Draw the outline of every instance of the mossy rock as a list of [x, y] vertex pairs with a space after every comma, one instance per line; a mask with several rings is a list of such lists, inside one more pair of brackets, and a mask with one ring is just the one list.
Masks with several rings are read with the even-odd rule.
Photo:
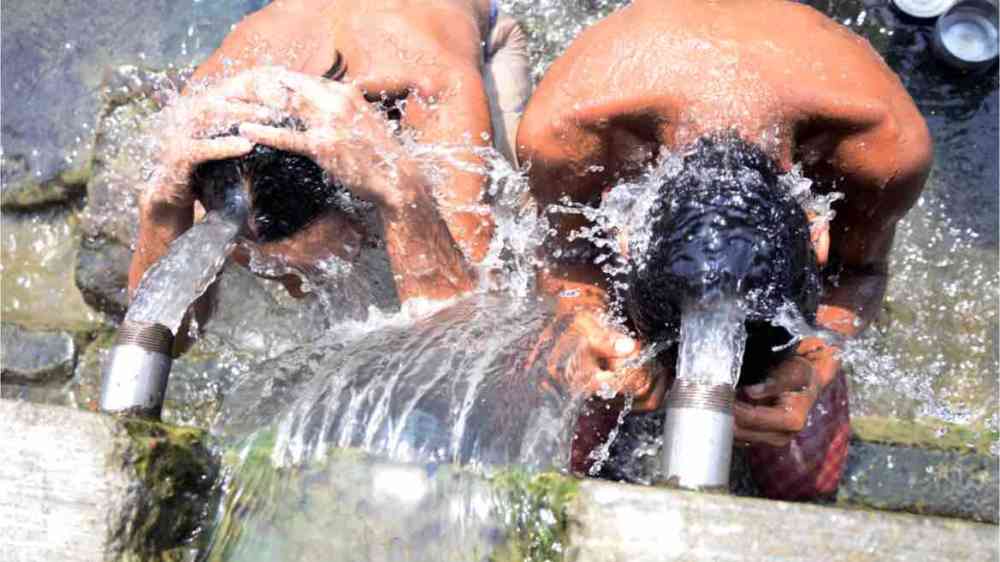
[[904, 420], [873, 416], [854, 416], [851, 420], [852, 431], [855, 437], [866, 442], [899, 445], [945, 451], [970, 452], [986, 455], [991, 454], [991, 448], [1000, 436], [997, 432], [982, 428], [959, 425], [936, 420], [924, 419]]
[[207, 444], [207, 433], [200, 429], [176, 427], [155, 422], [135, 419], [120, 419], [129, 439], [120, 456], [135, 473], [142, 486], [142, 507], [121, 538], [125, 561], [177, 561], [187, 559], [191, 543], [206, 519], [218, 471], [218, 465]]

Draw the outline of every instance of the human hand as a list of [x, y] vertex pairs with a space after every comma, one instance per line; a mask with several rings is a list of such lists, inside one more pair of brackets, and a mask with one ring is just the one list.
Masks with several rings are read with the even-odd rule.
[[546, 370], [551, 379], [574, 394], [607, 397], [623, 394], [633, 396], [632, 410], [637, 411], [648, 411], [656, 409], [662, 400], [665, 387], [665, 378], [656, 368], [655, 362], [649, 361], [641, 363], [641, 350], [638, 342], [620, 330], [605, 323], [598, 310], [579, 309], [560, 313], [543, 332], [538, 344], [529, 359], [529, 365], [540, 358], [546, 362]]
[[810, 411], [823, 390], [833, 379], [839, 367], [836, 350], [818, 338], [807, 338], [800, 343], [795, 354], [775, 367], [763, 383], [743, 387], [734, 404], [733, 412], [735, 421], [734, 439], [737, 444], [765, 444], [777, 447], [784, 447], [805, 427]]
[[161, 112], [156, 123], [154, 141], [157, 148], [154, 158], [153, 174], [143, 195], [145, 203], [155, 203], [159, 207], [190, 212], [195, 196], [190, 187], [190, 176], [195, 167], [204, 162], [241, 156], [253, 149], [253, 143], [245, 138], [227, 133], [242, 122], [268, 122], [275, 119], [277, 113], [261, 104], [226, 98], [217, 86], [198, 93], [181, 97]]
[[307, 156], [356, 195], [377, 204], [383, 211], [397, 211], [410, 202], [410, 189], [400, 189], [401, 181], [415, 174], [415, 167], [403, 155], [402, 147], [391, 135], [388, 121], [371, 107], [357, 87], [276, 67], [267, 67], [247, 71], [230, 80], [225, 86], [227, 96], [248, 103], [262, 104], [294, 120], [299, 128], [276, 127], [247, 122], [240, 127], [240, 134], [249, 141]]

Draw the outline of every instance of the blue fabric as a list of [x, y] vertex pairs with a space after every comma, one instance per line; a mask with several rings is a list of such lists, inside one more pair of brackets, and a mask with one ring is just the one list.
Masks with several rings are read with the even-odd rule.
[[489, 19], [489, 30], [491, 33], [498, 19], [499, 9], [497, 0], [491, 0]]

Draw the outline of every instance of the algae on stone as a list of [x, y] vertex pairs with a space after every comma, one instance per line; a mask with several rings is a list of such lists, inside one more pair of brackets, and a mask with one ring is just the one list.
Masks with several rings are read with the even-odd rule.
[[852, 432], [859, 438], [867, 442], [901, 445], [938, 450], [951, 450], [961, 452], [974, 452], [986, 455], [991, 454], [991, 449], [999, 437], [997, 432], [985, 429], [954, 424], [932, 419], [923, 419], [905, 420], [874, 416], [854, 416], [851, 420]]
[[202, 526], [207, 516], [219, 467], [207, 443], [208, 435], [203, 430], [177, 427], [144, 420], [121, 418], [120, 422], [129, 436], [128, 445], [119, 453], [126, 464], [134, 471], [142, 485], [140, 493], [142, 509], [119, 537], [124, 551], [128, 553], [125, 559], [147, 562], [180, 560], [186, 558], [197, 532]]

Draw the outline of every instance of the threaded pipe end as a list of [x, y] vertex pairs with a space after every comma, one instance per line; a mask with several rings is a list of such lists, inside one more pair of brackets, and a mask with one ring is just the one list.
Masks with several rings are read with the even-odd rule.
[[716, 385], [677, 380], [669, 391], [666, 402], [666, 408], [691, 408], [711, 410], [726, 414], [731, 413], [735, 395], [735, 391], [731, 385], [726, 384]]
[[135, 345], [149, 352], [158, 353], [170, 356], [172, 349], [174, 337], [170, 329], [161, 324], [129, 321], [125, 321], [120, 325], [115, 345], [123, 345], [128, 344]]

